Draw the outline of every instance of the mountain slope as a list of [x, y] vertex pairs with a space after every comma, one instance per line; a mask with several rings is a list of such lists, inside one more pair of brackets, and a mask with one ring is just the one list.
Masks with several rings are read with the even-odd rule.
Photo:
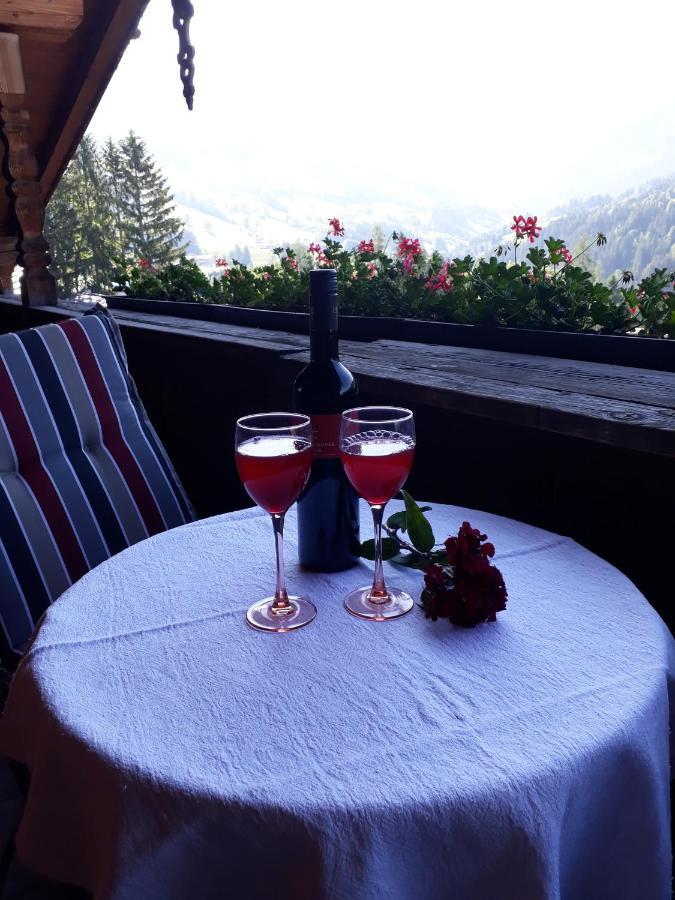
[[[543, 229], [541, 238], [551, 236], [565, 239], [569, 248], [576, 252], [591, 242], [600, 231], [607, 237], [607, 245], [601, 248], [592, 248], [585, 262], [597, 278], [606, 279], [620, 270], [631, 270], [638, 280], [656, 267], [675, 268], [675, 176], [656, 180], [614, 198], [607, 196], [596, 196], [583, 200], [574, 200], [540, 218]], [[498, 243], [512, 240], [511, 230], [494, 232], [489, 238], [474, 242], [472, 249], [475, 255], [488, 255]]]
[[256, 194], [252, 192], [235, 192], [224, 195], [212, 194], [207, 198], [191, 193], [177, 192], [178, 210], [184, 220], [191, 239], [190, 252], [195, 255], [230, 255], [234, 245], [248, 246], [254, 260], [271, 255], [272, 248], [279, 245], [307, 244], [320, 240], [326, 234], [329, 217], [338, 216], [347, 228], [345, 242], [348, 247], [362, 239], [370, 238], [376, 225], [386, 237], [395, 230], [420, 237], [428, 250], [435, 249], [445, 254], [467, 252], [472, 242], [481, 235], [493, 231], [503, 219], [503, 215], [492, 210], [476, 207], [463, 207], [436, 203], [422, 196], [417, 202], [398, 203], [382, 199], [335, 197], [261, 192]]
[[[385, 199], [301, 195], [288, 192], [243, 192], [213, 193], [207, 197], [178, 192], [178, 212], [184, 219], [190, 239], [190, 254], [204, 258], [223, 256], [231, 258], [235, 248], [249, 251], [254, 265], [271, 261], [274, 246], [307, 245], [324, 237], [329, 217], [337, 215], [346, 226], [346, 247], [371, 236], [376, 225], [386, 237], [395, 230], [420, 238], [426, 250], [437, 250], [446, 256], [489, 255], [498, 244], [512, 239], [508, 214], [479, 207], [464, 207], [435, 202], [425, 197], [399, 204]], [[543, 226], [542, 237], [554, 236], [563, 238], [574, 252], [592, 241], [599, 231], [607, 236], [607, 246], [592, 249], [584, 261], [597, 278], [607, 278], [619, 270], [630, 269], [638, 279], [657, 267], [675, 268], [675, 176], [654, 181], [617, 197], [599, 196], [573, 201], [538, 218]]]

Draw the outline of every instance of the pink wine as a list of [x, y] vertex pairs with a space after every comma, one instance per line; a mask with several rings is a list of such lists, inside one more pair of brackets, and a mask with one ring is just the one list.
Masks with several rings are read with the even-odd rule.
[[350, 437], [348, 445], [341, 451], [341, 458], [347, 475], [356, 492], [370, 504], [377, 505], [386, 503], [402, 488], [411, 470], [414, 458], [415, 446], [412, 440], [404, 435], [388, 432], [381, 432], [375, 437], [371, 437], [366, 434], [357, 434]]
[[309, 441], [282, 435], [254, 437], [240, 444], [237, 449], [236, 460], [239, 476], [247, 492], [256, 504], [271, 514], [284, 514], [295, 501], [304, 488], [309, 475], [312, 459], [311, 445]]

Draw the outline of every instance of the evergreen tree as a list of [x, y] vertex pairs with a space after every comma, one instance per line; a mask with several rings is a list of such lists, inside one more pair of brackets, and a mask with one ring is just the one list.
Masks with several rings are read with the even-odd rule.
[[109, 137], [102, 151], [102, 160], [107, 188], [112, 210], [112, 222], [115, 234], [115, 241], [118, 246], [118, 252], [123, 255], [126, 248], [126, 231], [123, 214], [123, 202], [125, 191], [125, 175], [124, 162], [120, 147]]
[[175, 260], [185, 248], [182, 243], [184, 230], [183, 222], [175, 215], [175, 203], [166, 179], [161, 173], [143, 141], [131, 131], [118, 145], [123, 167], [123, 191], [120, 201], [120, 213], [123, 226], [125, 250], [136, 259], [146, 259], [152, 266], [160, 266]]
[[76, 195], [76, 181], [75, 168], [72, 161], [62, 177], [46, 208], [45, 221], [45, 236], [50, 246], [49, 252], [52, 260], [50, 267], [57, 281], [60, 296], [72, 296], [86, 287], [86, 278], [87, 264], [84, 258], [84, 243], [81, 226], [82, 221], [71, 200]]
[[387, 242], [384, 230], [380, 224], [376, 223], [372, 229], [372, 238], [376, 252], [383, 252]]
[[85, 136], [47, 207], [45, 231], [51, 247], [52, 267], [59, 282], [62, 295], [71, 295], [87, 288], [97, 291], [110, 290], [115, 253], [119, 250], [111, 227], [113, 212], [98, 148], [92, 137]]
[[78, 206], [84, 210], [85, 237], [90, 255], [91, 288], [97, 292], [110, 289], [111, 275], [114, 264], [114, 258], [118, 251], [113, 230], [113, 206], [103, 168], [100, 152], [93, 137], [85, 136], [79, 146], [76, 161], [76, 168], [78, 172], [81, 195]]
[[248, 245], [245, 245], [243, 248], [236, 244], [234, 249], [231, 254], [232, 261], [251, 267], [252, 263], [252, 257]]
[[62, 296], [69, 296], [88, 288], [97, 292], [106, 292], [112, 288], [119, 262], [131, 256], [132, 262], [144, 257], [154, 266], [174, 261], [184, 248], [181, 244], [184, 226], [175, 215], [175, 205], [166, 181], [142, 141], [132, 133], [120, 142], [108, 140], [101, 150], [89, 135], [83, 139], [47, 206], [45, 232], [51, 248], [52, 266]]
[[601, 269], [595, 256], [590, 249], [585, 248], [594, 248], [594, 236], [584, 233], [582, 233], [571, 249], [572, 254], [575, 259], [575, 265], [585, 270], [597, 281], [602, 280], [601, 273]]

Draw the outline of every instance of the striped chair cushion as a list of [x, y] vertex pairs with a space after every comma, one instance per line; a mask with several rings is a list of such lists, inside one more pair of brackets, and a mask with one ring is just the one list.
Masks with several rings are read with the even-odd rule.
[[101, 308], [85, 317], [0, 336], [0, 605], [2, 657], [21, 652], [41, 614], [54, 599], [92, 567], [135, 542], [193, 519], [194, 514], [177, 476], [143, 408], [128, 370], [120, 333], [111, 315]]

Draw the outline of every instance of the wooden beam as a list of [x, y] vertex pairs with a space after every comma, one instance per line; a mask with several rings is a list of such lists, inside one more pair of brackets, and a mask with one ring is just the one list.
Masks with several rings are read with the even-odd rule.
[[18, 35], [1, 32], [0, 37], [0, 93], [19, 94], [23, 95], [26, 91], [23, 68]]
[[0, 25], [42, 28], [72, 31], [81, 24], [84, 12], [83, 5], [83, 0], [0, 0]]
[[53, 138], [42, 146], [39, 153], [40, 175], [43, 197], [47, 202], [67, 164], [72, 157], [125, 50], [129, 40], [133, 37], [148, 0], [120, 0], [104, 3], [99, 0], [101, 10], [97, 11], [94, 28], [88, 38], [87, 51], [78, 58], [69, 79], [69, 91], [62, 99], [60, 107], [62, 115], [55, 118], [50, 130]]

